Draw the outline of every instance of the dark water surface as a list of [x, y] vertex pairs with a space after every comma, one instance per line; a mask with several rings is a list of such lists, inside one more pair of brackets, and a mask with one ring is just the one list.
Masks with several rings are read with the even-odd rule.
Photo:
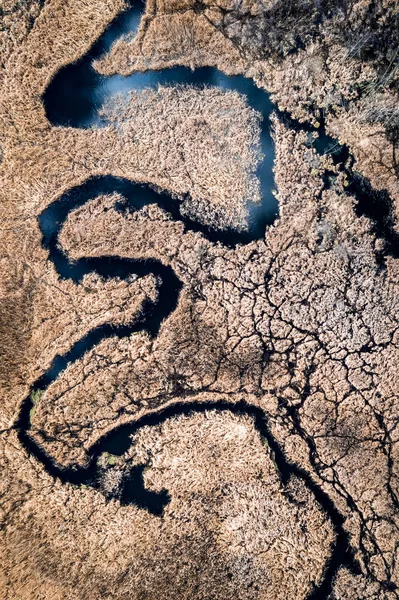
[[[258, 112], [261, 118], [260, 142], [263, 158], [257, 172], [260, 184], [262, 200], [260, 204], [249, 203], [248, 233], [244, 234], [234, 231], [219, 240], [230, 246], [263, 237], [267, 225], [271, 224], [278, 215], [278, 203], [274, 191], [273, 167], [275, 155], [274, 145], [270, 133], [270, 116], [273, 111], [296, 131], [302, 130], [314, 135], [311, 145], [320, 154], [330, 154], [334, 162], [346, 173], [348, 180], [348, 192], [357, 199], [356, 211], [359, 216], [365, 216], [372, 221], [374, 233], [385, 241], [384, 255], [399, 256], [399, 236], [393, 225], [392, 202], [387, 192], [373, 189], [369, 181], [359, 173], [353, 173], [354, 160], [347, 147], [327, 134], [323, 118], [318, 129], [307, 123], [300, 123], [271, 102], [269, 94], [256, 86], [252, 80], [241, 75], [228, 76], [214, 67], [203, 67], [192, 70], [186, 67], [178, 66], [166, 69], [135, 73], [126, 77], [121, 75], [103, 76], [92, 67], [93, 60], [98, 59], [109, 51], [113, 43], [121, 37], [135, 38], [146, 3], [142, 0], [130, 0], [130, 8], [119, 14], [87, 52], [77, 61], [61, 68], [50, 83], [43, 96], [46, 116], [53, 125], [80, 128], [101, 127], [107, 124], [99, 115], [99, 110], [114, 94], [125, 93], [159, 86], [192, 85], [202, 87], [206, 85], [234, 91], [244, 95], [249, 105]], [[143, 204], [155, 201], [148, 186], [141, 186], [139, 201]], [[171, 210], [166, 192], [162, 196], [165, 208]], [[106, 192], [118, 191], [116, 181], [115, 186], [109, 185]], [[197, 223], [197, 230], [203, 231], [208, 228], [201, 228]], [[328, 173], [324, 185], [329, 186]], [[213, 233], [208, 229], [208, 238]], [[383, 255], [379, 260], [383, 264]], [[127, 191], [120, 189], [120, 194]]]
[[[79, 283], [85, 274], [95, 272], [105, 278], [140, 276], [152, 273], [160, 277], [159, 298], [155, 304], [147, 303], [141, 320], [132, 325], [122, 326], [103, 325], [91, 331], [62, 356], [57, 356], [50, 367], [32, 386], [31, 393], [22, 404], [17, 426], [20, 441], [28, 451], [38, 459], [52, 476], [76, 485], [85, 484], [99, 488], [98, 458], [104, 451], [121, 455], [128, 449], [133, 434], [143, 425], [159, 425], [169, 418], [214, 409], [252, 416], [257, 431], [274, 453], [276, 463], [283, 486], [292, 474], [302, 479], [331, 519], [337, 538], [321, 584], [309, 595], [308, 600], [326, 598], [331, 590], [333, 579], [339, 567], [345, 565], [355, 571], [347, 534], [343, 528], [343, 518], [328, 497], [301, 468], [288, 461], [270, 432], [264, 413], [243, 400], [233, 405], [224, 402], [200, 403], [179, 403], [142, 418], [136, 422], [120, 426], [101, 438], [89, 451], [90, 460], [87, 467], [61, 468], [30, 435], [30, 414], [34, 404], [32, 398], [38, 390], [46, 390], [67, 366], [80, 358], [103, 339], [113, 336], [124, 337], [136, 331], [145, 330], [153, 337], [157, 337], [162, 321], [176, 309], [182, 284], [172, 269], [155, 260], [144, 261], [114, 257], [84, 258], [72, 263], [58, 245], [59, 233], [69, 213], [97, 195], [118, 192], [127, 199], [127, 210], [137, 210], [148, 204], [155, 203], [170, 213], [174, 219], [182, 221], [188, 230], [197, 231], [213, 242], [218, 242], [229, 248], [263, 238], [266, 228], [278, 216], [278, 205], [274, 193], [273, 165], [275, 153], [270, 131], [270, 115], [274, 111], [292, 128], [313, 133], [317, 130], [310, 125], [300, 123], [273, 105], [267, 92], [258, 88], [251, 80], [242, 76], [229, 77], [214, 68], [206, 67], [193, 70], [183, 67], [133, 74], [127, 78], [119, 75], [104, 78], [92, 68], [91, 62], [109, 50], [113, 42], [122, 35], [135, 36], [145, 5], [137, 1], [131, 8], [119, 15], [81, 59], [59, 70], [43, 96], [47, 116], [52, 125], [84, 128], [105, 126], [97, 111], [113, 94], [163, 85], [210, 85], [244, 94], [248, 102], [261, 116], [261, 147], [264, 157], [258, 170], [263, 200], [260, 205], [252, 204], [249, 208], [248, 231], [213, 229], [181, 214], [180, 203], [166, 192], [155, 191], [150, 186], [111, 176], [93, 177], [68, 191], [46, 208], [38, 218], [44, 245], [60, 277]], [[323, 122], [310, 143], [319, 154], [330, 153], [334, 161], [348, 177], [347, 191], [357, 199], [357, 213], [371, 219], [376, 233], [385, 239], [385, 252], [398, 256], [398, 238], [393, 228], [391, 200], [385, 191], [375, 191], [367, 179], [352, 171], [354, 162], [347, 148], [327, 135]], [[146, 489], [143, 482], [144, 464], [134, 468], [124, 484], [120, 501], [124, 504], [133, 503], [160, 516], [170, 499], [166, 490], [159, 494]], [[329, 187], [332, 174], [326, 172], [325, 187]]]

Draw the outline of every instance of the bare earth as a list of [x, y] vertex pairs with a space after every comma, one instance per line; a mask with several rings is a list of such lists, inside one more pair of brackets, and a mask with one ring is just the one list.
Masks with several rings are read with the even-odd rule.
[[[104, 107], [109, 125], [97, 131], [50, 126], [40, 98], [59, 68], [82, 56], [124, 6], [122, 0], [48, 0], [44, 2], [8, 2], [0, 10], [0, 146], [0, 297], [0, 435], [1, 493], [0, 598], [7, 600], [193, 599], [306, 600], [322, 582], [339, 535], [330, 515], [338, 515], [349, 544], [348, 561], [338, 568], [323, 598], [330, 600], [393, 600], [399, 598], [399, 419], [397, 366], [399, 361], [399, 265], [370, 219], [358, 215], [355, 199], [345, 189], [345, 176], [328, 156], [320, 156], [309, 145], [308, 133], [294, 131], [276, 115], [272, 117], [279, 216], [262, 239], [230, 249], [188, 229], [155, 204], [130, 214], [116, 209], [120, 195], [100, 195], [68, 215], [58, 242], [69, 259], [105, 256], [156, 260], [172, 268], [183, 285], [176, 309], [162, 324], [156, 339], [143, 330], [127, 338], [108, 337], [67, 368], [34, 403], [30, 434], [59, 467], [87, 466], [91, 447], [108, 431], [179, 403], [245, 403], [263, 412], [271, 435], [295, 473], [283, 482], [272, 446], [260, 434], [253, 417], [215, 409], [174, 416], [157, 425], [145, 425], [134, 434], [130, 448], [119, 457], [100, 456], [101, 488], [60, 483], [20, 443], [17, 424], [20, 407], [34, 381], [90, 330], [106, 323], [127, 324], [140, 318], [145, 303], [157, 303], [160, 282], [152, 275], [105, 281], [93, 273], [77, 284], [59, 277], [42, 244], [37, 215], [64, 192], [94, 175], [110, 174], [149, 184], [184, 199], [182, 212], [202, 223], [245, 230], [248, 201], [261, 198], [256, 172], [260, 157], [258, 116], [239, 94], [215, 88], [168, 87], [133, 93]], [[356, 161], [354, 168], [391, 196], [393, 229], [397, 229], [399, 194], [397, 152], [399, 138], [397, 33], [398, 7], [395, 1], [331, 3], [330, 9], [312, 2], [246, 1], [149, 0], [136, 39], [120, 41], [94, 66], [101, 74], [123, 73], [175, 65], [214, 66], [228, 74], [245, 74], [270, 93], [277, 106], [302, 121], [316, 122], [324, 114], [327, 131], [348, 146]], [[166, 490], [171, 498], [161, 517], [117, 498], [122, 479], [136, 465], [145, 465], [144, 486], [155, 492]], [[331, 502], [327, 513], [315, 489]], [[322, 177], [330, 171], [329, 187]]]

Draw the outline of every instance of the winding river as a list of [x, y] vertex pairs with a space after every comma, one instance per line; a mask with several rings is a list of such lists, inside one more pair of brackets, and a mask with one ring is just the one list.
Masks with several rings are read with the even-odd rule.
[[[179, 402], [145, 416], [130, 424], [119, 426], [96, 442], [89, 450], [90, 461], [86, 467], [60, 468], [30, 434], [30, 418], [34, 394], [47, 389], [67, 366], [76, 361], [103, 339], [112, 336], [125, 337], [136, 331], [145, 330], [154, 339], [158, 334], [161, 324], [176, 308], [182, 284], [172, 269], [156, 260], [144, 261], [113, 257], [85, 258], [71, 262], [58, 245], [59, 234], [69, 213], [100, 194], [118, 192], [126, 198], [129, 210], [138, 210], [147, 204], [156, 203], [175, 219], [183, 222], [186, 229], [199, 232], [210, 240], [230, 247], [263, 238], [267, 225], [274, 221], [278, 213], [277, 201], [273, 193], [274, 184], [273, 175], [274, 149], [270, 131], [270, 115], [274, 111], [292, 127], [310, 132], [315, 130], [311, 125], [299, 123], [273, 105], [267, 93], [256, 87], [252, 80], [241, 76], [230, 77], [213, 68], [206, 67], [193, 70], [183, 67], [134, 74], [128, 77], [119, 76], [103, 77], [92, 68], [92, 61], [109, 50], [113, 42], [123, 34], [137, 31], [144, 7], [141, 1], [118, 16], [83, 57], [76, 62], [60, 69], [49, 85], [43, 97], [47, 117], [53, 125], [85, 128], [105, 126], [98, 112], [105, 101], [117, 92], [125, 92], [163, 85], [212, 85], [244, 94], [249, 105], [261, 114], [261, 147], [264, 158], [258, 169], [263, 201], [250, 206], [247, 232], [212, 229], [182, 214], [179, 209], [181, 203], [166, 192], [158, 192], [148, 186], [112, 176], [93, 177], [63, 194], [43, 211], [38, 218], [44, 246], [60, 278], [69, 278], [78, 284], [85, 274], [95, 272], [105, 278], [126, 278], [134, 274], [141, 276], [152, 273], [161, 279], [157, 304], [148, 303], [140, 320], [131, 325], [117, 326], [106, 324], [94, 329], [72, 346], [66, 354], [55, 357], [50, 367], [31, 387], [30, 395], [23, 401], [16, 426], [20, 441], [30, 454], [42, 463], [48, 473], [66, 483], [90, 485], [99, 489], [98, 457], [104, 452], [122, 455], [131, 443], [130, 436], [143, 426], [161, 424], [168, 418], [212, 409], [250, 416], [261, 438], [265, 440], [274, 454], [276, 464], [283, 486], [293, 474], [303, 480], [330, 518], [336, 533], [336, 542], [320, 585], [309, 594], [308, 600], [326, 598], [331, 590], [334, 577], [339, 567], [345, 565], [353, 571], [357, 569], [351, 554], [348, 536], [343, 528], [343, 518], [327, 495], [303, 469], [287, 460], [270, 431], [264, 413], [243, 400], [236, 404], [220, 401], [203, 404]], [[348, 176], [347, 190], [358, 199], [357, 212], [371, 218], [375, 232], [386, 240], [386, 251], [397, 256], [398, 240], [392, 225], [390, 198], [386, 193], [373, 190], [369, 182], [359, 174], [352, 172], [354, 162], [347, 149], [328, 136], [322, 122], [312, 146], [322, 154], [334, 147], [333, 160]], [[160, 493], [151, 492], [144, 487], [143, 477], [144, 465], [132, 469], [130, 477], [124, 483], [120, 500], [122, 504], [134, 503], [156, 515], [161, 515], [170, 498], [166, 490]], [[326, 172], [324, 184], [328, 188], [330, 173]]]

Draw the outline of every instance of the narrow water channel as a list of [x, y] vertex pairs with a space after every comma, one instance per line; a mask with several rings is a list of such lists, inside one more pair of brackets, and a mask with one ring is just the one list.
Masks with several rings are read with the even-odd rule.
[[[270, 128], [270, 115], [274, 111], [296, 130], [316, 131], [310, 124], [301, 124], [273, 105], [267, 92], [256, 87], [252, 80], [242, 76], [229, 77], [211, 66], [193, 70], [183, 67], [134, 74], [128, 77], [118, 75], [103, 77], [92, 68], [92, 61], [107, 52], [114, 41], [124, 34], [135, 35], [145, 6], [140, 0], [116, 18], [84, 56], [76, 62], [61, 68], [49, 85], [43, 97], [47, 117], [54, 126], [88, 128], [107, 125], [99, 115], [99, 109], [113, 94], [163, 85], [209, 85], [238, 92], [246, 97], [248, 104], [261, 115], [261, 148], [264, 157], [258, 171], [262, 194], [262, 202], [251, 206], [247, 232], [213, 229], [180, 214], [180, 202], [165, 192], [157, 192], [148, 186], [112, 176], [92, 177], [82, 184], [69, 190], [47, 207], [38, 218], [44, 245], [60, 277], [79, 283], [85, 274], [95, 272], [106, 278], [118, 277], [125, 279], [133, 274], [140, 276], [151, 273], [160, 277], [159, 301], [146, 304], [141, 320], [131, 325], [116, 327], [106, 324], [92, 330], [65, 354], [55, 358], [51, 366], [32, 386], [30, 395], [23, 401], [17, 425], [19, 438], [24, 447], [41, 462], [49, 473], [64, 482], [99, 487], [97, 459], [104, 451], [123, 455], [131, 442], [129, 437], [144, 425], [157, 425], [172, 417], [211, 409], [232, 411], [236, 414], [251, 416], [259, 434], [273, 451], [283, 486], [292, 474], [303, 480], [331, 519], [337, 539], [321, 585], [309, 595], [309, 600], [325, 598], [330, 593], [334, 576], [341, 564], [355, 570], [347, 535], [343, 528], [343, 519], [329, 498], [304, 470], [288, 461], [270, 431], [265, 417], [261, 410], [243, 401], [233, 405], [224, 402], [202, 403], [179, 403], [129, 424], [118, 427], [100, 439], [89, 451], [90, 459], [88, 466], [68, 469], [60, 468], [30, 434], [30, 415], [33, 404], [32, 398], [37, 391], [47, 389], [67, 366], [78, 360], [103, 339], [111, 336], [126, 337], [135, 331], [146, 330], [154, 339], [158, 334], [160, 325], [176, 308], [182, 284], [172, 269], [155, 260], [140, 261], [107, 256], [70, 261], [60, 248], [57, 238], [69, 213], [100, 194], [118, 192], [126, 198], [128, 210], [137, 210], [148, 204], [155, 203], [185, 224], [186, 229], [199, 232], [212, 241], [230, 247], [263, 238], [267, 227], [278, 216], [278, 205], [274, 193], [273, 165], [275, 154]], [[398, 239], [393, 227], [391, 202], [387, 193], [374, 190], [366, 178], [352, 171], [354, 161], [346, 147], [339, 144], [326, 133], [322, 122], [312, 146], [321, 154], [328, 152], [334, 147], [333, 160], [348, 176], [347, 191], [356, 197], [358, 214], [364, 214], [371, 219], [376, 232], [386, 240], [386, 252], [398, 256]], [[159, 494], [144, 489], [143, 465], [135, 468], [126, 484], [121, 500], [125, 503], [133, 503], [160, 516], [169, 500], [167, 490]]]

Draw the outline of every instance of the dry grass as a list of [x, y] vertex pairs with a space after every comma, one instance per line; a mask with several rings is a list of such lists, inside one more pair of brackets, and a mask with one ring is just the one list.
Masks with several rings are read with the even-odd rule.
[[[64, 248], [73, 258], [104, 253], [134, 257], [154, 257], [173, 267], [184, 285], [178, 309], [164, 324], [156, 341], [152, 343], [144, 333], [122, 341], [106, 340], [96, 350], [109, 359], [99, 364], [94, 351], [68, 369], [38, 402], [33, 422], [39, 441], [43, 430], [51, 440], [56, 427], [58, 440], [44, 445], [60, 464], [86, 460], [84, 449], [113, 426], [170, 402], [177, 394], [203, 392], [195, 397], [204, 401], [221, 396], [233, 402], [244, 394], [253, 398], [277, 394], [295, 405], [300, 399], [309, 368], [315, 369], [311, 377], [311, 393], [300, 413], [301, 425], [317, 442], [317, 452], [325, 464], [339, 460], [337, 487], [323, 483], [343, 514], [352, 514], [338, 490], [349, 490], [360, 514], [370, 514], [371, 501], [363, 498], [365, 488], [372, 494], [384, 488], [388, 466], [377, 442], [368, 441], [379, 436], [380, 425], [366, 403], [368, 397], [377, 411], [382, 407], [378, 394], [385, 398], [396, 393], [389, 374], [397, 354], [394, 344], [373, 356], [373, 386], [361, 349], [366, 345], [386, 345], [395, 329], [396, 299], [396, 264], [389, 264], [389, 285], [383, 284], [374, 261], [374, 242], [367, 221], [355, 218], [351, 199], [343, 195], [341, 178], [320, 200], [322, 162], [317, 170], [315, 157], [304, 147], [305, 135], [296, 136], [276, 122], [277, 163], [276, 174], [280, 192], [281, 220], [267, 233], [266, 244], [260, 242], [228, 252], [183, 229], [154, 206], [127, 217], [111, 209], [116, 198], [97, 199], [70, 215], [61, 237]], [[290, 457], [315, 473], [307, 452], [305, 439], [288, 433], [280, 410], [276, 410], [274, 432]], [[393, 515], [388, 490], [373, 506], [388, 527]], [[375, 523], [361, 536], [389, 552], [386, 535]], [[360, 534], [360, 522], [356, 514], [347, 526], [354, 538]], [[373, 571], [381, 579], [385, 569], [375, 553]], [[94, 422], [96, 427], [80, 429], [79, 423]], [[264, 365], [261, 358], [266, 348], [270, 357]], [[59, 417], [66, 406], [70, 407], [65, 419]], [[267, 287], [263, 286], [264, 272], [269, 272]], [[352, 386], [357, 390], [343, 404]], [[339, 419], [335, 420], [332, 405], [339, 411]], [[91, 230], [82, 226], [90, 218]], [[123, 406], [123, 419], [117, 416]], [[293, 372], [288, 363], [297, 365]], [[356, 306], [364, 306], [360, 314]]]
[[[56, 314], [59, 301], [69, 311], [73, 305], [69, 283], [58, 282], [54, 271], [46, 264], [35, 216], [65, 190], [94, 174], [114, 174], [152, 183], [177, 194], [192, 192], [197, 204], [187, 208], [198, 217], [201, 212], [219, 224], [234, 223], [244, 225], [246, 199], [257, 196], [253, 143], [258, 131], [255, 116], [238, 95], [209, 90], [198, 91], [188, 90], [182, 94], [180, 110], [177, 105], [179, 95], [170, 89], [131, 97], [123, 129], [112, 126], [98, 132], [51, 128], [45, 120], [40, 102], [40, 95], [49, 76], [72, 57], [70, 52], [51, 43], [53, 22], [64, 31], [64, 40], [72, 45], [79, 40], [80, 53], [88, 47], [89, 38], [79, 39], [80, 19], [84, 19], [86, 4], [70, 13], [64, 4], [62, 8], [44, 11], [19, 54], [10, 58], [3, 90], [2, 121], [4, 136], [4, 152], [0, 175], [3, 184], [1, 208], [3, 230], [1, 244], [4, 270], [23, 269], [25, 280], [33, 280], [26, 292], [19, 289], [18, 279], [12, 277], [3, 306], [16, 307], [15, 342], [11, 343], [10, 312], [4, 313], [4, 366], [9, 361], [23, 365], [22, 380], [32, 380], [37, 367], [29, 359], [40, 356], [45, 346], [48, 359], [39, 362], [39, 368], [65, 347], [56, 343], [67, 318], [74, 330], [74, 335], [64, 332], [65, 339], [77, 339], [88, 329], [79, 327], [72, 315], [76, 314], [76, 303], [68, 319], [65, 313]], [[46, 319], [48, 333], [43, 336], [31, 322], [33, 312]], [[103, 307], [113, 312], [105, 287], [101, 293]], [[184, 153], [179, 153], [176, 143], [177, 134], [185, 136]], [[93, 26], [100, 30], [107, 16], [106, 11]], [[31, 355], [23, 361], [32, 334]], [[32, 70], [33, 55], [42, 66]], [[25, 259], [14, 261], [15, 253], [19, 253]], [[230, 115], [235, 114], [233, 127], [229, 126]], [[16, 408], [13, 396], [6, 401]], [[154, 136], [159, 138], [160, 144], [153, 145]], [[28, 299], [21, 302], [17, 299], [21, 294]], [[11, 377], [11, 371], [6, 367], [7, 378]], [[185, 163], [188, 154], [191, 163]]]
[[[179, 306], [153, 342], [145, 333], [122, 340], [109, 339], [67, 370], [36, 403], [33, 421], [37, 438], [60, 463], [85, 460], [87, 446], [123, 418], [129, 420], [186, 394], [204, 401], [217, 396], [234, 402], [244, 396], [266, 410], [273, 433], [289, 459], [308, 471], [341, 511], [363, 573], [355, 577], [342, 570], [335, 585], [335, 597], [354, 600], [396, 598], [380, 581], [399, 581], [396, 556], [398, 460], [397, 365], [398, 265], [390, 258], [381, 274], [374, 256], [379, 246], [366, 219], [356, 217], [352, 199], [345, 194], [341, 176], [322, 194], [322, 173], [332, 162], [320, 161], [306, 145], [305, 135], [295, 135], [276, 122], [276, 170], [281, 216], [264, 240], [228, 251], [186, 231], [154, 206], [129, 217], [111, 210], [115, 198], [98, 198], [70, 216], [60, 238], [71, 257], [106, 254], [157, 259], [172, 266], [184, 284]], [[319, 550], [326, 549], [331, 531], [313, 500], [305, 494], [301, 517], [294, 518], [282, 496], [270, 497], [265, 481], [254, 476], [254, 465], [273, 479], [273, 468], [250, 423], [213, 415], [205, 423], [196, 417], [141, 432], [134, 452], [152, 455], [154, 463], [145, 476], [149, 487], [168, 487], [173, 499], [163, 521], [133, 506], [123, 507], [92, 490], [62, 485], [48, 476], [40, 464], [26, 456], [13, 430], [2, 432], [1, 449], [4, 523], [2, 594], [9, 600], [88, 598], [177, 597], [236, 598], [304, 597], [310, 575], [320, 576]], [[1, 92], [2, 162], [0, 166], [1, 186], [2, 324], [0, 329], [2, 356], [2, 428], [10, 427], [30, 383], [58, 353], [100, 322], [123, 322], [137, 314], [145, 297], [156, 297], [152, 278], [128, 284], [114, 281], [105, 284], [89, 277], [82, 287], [58, 279], [43, 250], [35, 216], [66, 189], [94, 174], [110, 173], [156, 184], [176, 193], [195, 190], [212, 215], [233, 195], [228, 218], [240, 222], [254, 167], [249, 145], [256, 133], [254, 116], [238, 96], [211, 91], [161, 90], [131, 97], [122, 123], [97, 132], [50, 128], [39, 99], [49, 79], [62, 66], [85, 51], [123, 3], [64, 2], [49, 0], [26, 38], [23, 17], [20, 37], [8, 47]], [[378, 66], [349, 56], [342, 69], [342, 46], [338, 42], [316, 43], [279, 63], [255, 61], [250, 65], [198, 15], [183, 10], [177, 15], [162, 15], [171, 4], [148, 8], [149, 22], [138, 47], [119, 45], [100, 67], [122, 71], [188, 60], [185, 64], [215, 64], [232, 72], [246, 70], [274, 92], [276, 100], [303, 118], [314, 105], [326, 108], [327, 126], [351, 144], [361, 167], [379, 187], [394, 186], [389, 150], [381, 133], [362, 152], [360, 141], [370, 134], [370, 123], [359, 123], [350, 82], [374, 77]], [[213, 178], [217, 161], [237, 157], [236, 139], [245, 151], [230, 178]], [[269, 511], [293, 543], [293, 551], [280, 547], [281, 540], [260, 519], [260, 511]], [[221, 106], [236, 115], [227, 148], [223, 143], [229, 133], [219, 110]], [[281, 558], [294, 560], [296, 572], [285, 578], [275, 565]], [[205, 495], [199, 493], [194, 473], [210, 484]], [[184, 158], [176, 155], [176, 140], [184, 135]], [[160, 143], [149, 155], [149, 143], [157, 135]], [[369, 159], [380, 152], [386, 168]], [[244, 442], [229, 438], [232, 431], [242, 432]], [[264, 553], [265, 540], [276, 540], [274, 548]], [[201, 139], [210, 153], [198, 152]], [[312, 523], [305, 534], [297, 525]], [[198, 205], [188, 207], [198, 217]], [[195, 106], [197, 121], [189, 120]], [[180, 52], [172, 44], [181, 39]], [[209, 41], [209, 55], [201, 42]]]
[[25, 0], [23, 3], [18, 0], [3, 0], [0, 10], [0, 82], [2, 79], [7, 67], [7, 62], [14, 52], [23, 44], [33, 27], [36, 19], [39, 17], [44, 2], [41, 0]]
[[[167, 88], [134, 92], [127, 97], [123, 95], [115, 97], [103, 109], [104, 116], [113, 128], [110, 133], [117, 139], [113, 150], [119, 158], [133, 156], [142, 173], [153, 174], [152, 181], [158, 186], [180, 196], [190, 193], [190, 200], [184, 207], [186, 213], [200, 221], [223, 228], [227, 226], [239, 229], [246, 229], [246, 207], [249, 201], [260, 202], [259, 182], [256, 176], [260, 152], [258, 114], [248, 106], [242, 96], [235, 92], [226, 92], [212, 87], [201, 90], [190, 87]], [[120, 158], [118, 168], [127, 173], [126, 158]]]
[[193, 11], [189, 10], [184, 12], [163, 14], [160, 10], [156, 12], [156, 18], [149, 17], [140, 30], [138, 36], [132, 41], [121, 40], [116, 42], [108, 55], [95, 62], [95, 68], [100, 72], [106, 74], [120, 73], [125, 75], [150, 68], [160, 69], [179, 64], [193, 68], [205, 65], [214, 66], [231, 74], [240, 72], [244, 63], [239, 53], [228, 39], [214, 27], [208, 16], [197, 16]]
[[[224, 598], [233, 596], [242, 600], [286, 598], [291, 592], [295, 598], [305, 598], [311, 581], [319, 580], [333, 536], [330, 525], [312, 496], [300, 482], [292, 480], [288, 487], [300, 505], [289, 503], [281, 488], [274, 464], [249, 419], [211, 412], [207, 414], [167, 421], [162, 427], [142, 430], [137, 437], [133, 461], [150, 459], [152, 466], [145, 470], [146, 486], [154, 491], [165, 485], [172, 493], [173, 501], [167, 506], [163, 520], [133, 506], [122, 507], [115, 501], [108, 502], [88, 489], [61, 487], [53, 483], [51, 495], [43, 490], [51, 483], [44, 473], [40, 484], [35, 477], [30, 477], [30, 495], [34, 494], [36, 502], [23, 505], [26, 493], [21, 484], [13, 486], [13, 497], [22, 501], [19, 510], [13, 510], [8, 518], [8, 530], [14, 533], [8, 540], [4, 565], [7, 569], [9, 589], [21, 600], [30, 600], [32, 593], [41, 593], [50, 598], [72, 599], [77, 595], [97, 600], [115, 593], [121, 598], [136, 597], [183, 598]], [[14, 468], [18, 473], [25, 463], [24, 458], [13, 452]]]

